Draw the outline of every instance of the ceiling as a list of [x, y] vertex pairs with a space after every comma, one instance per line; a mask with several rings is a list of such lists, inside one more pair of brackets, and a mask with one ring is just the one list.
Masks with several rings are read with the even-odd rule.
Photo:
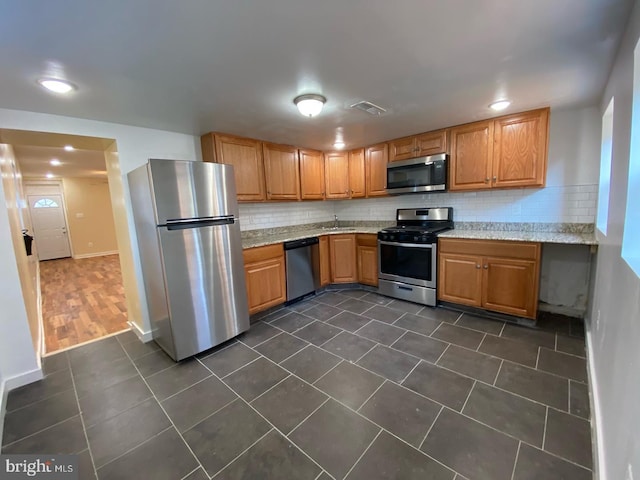
[[[94, 137], [5, 129], [0, 129], [0, 142], [12, 145], [17, 162], [19, 164], [22, 176], [29, 178], [43, 178], [49, 173], [53, 174], [54, 178], [67, 177], [83, 177], [106, 178], [105, 150], [114, 140]], [[49, 163], [53, 159], [57, 159], [62, 163], [56, 167]], [[74, 147], [74, 151], [67, 151], [63, 148], [68, 144]]]
[[[553, 108], [593, 105], [599, 100], [630, 11], [632, 0], [449, 0], [445, 1], [389, 0], [198, 0], [180, 3], [173, 0], [136, 0], [131, 2], [29, 1], [0, 0], [0, 107], [59, 114], [200, 135], [211, 130], [315, 148], [330, 149], [337, 136], [343, 136], [348, 148], [492, 116], [488, 103], [506, 96], [514, 102], [506, 113], [549, 105]], [[291, 100], [302, 93], [320, 93], [328, 99], [321, 116], [311, 119], [300, 116]], [[36, 79], [43, 75], [66, 77], [79, 88], [67, 97], [49, 94], [36, 85]], [[368, 100], [389, 110], [378, 118], [348, 107], [359, 100]]]

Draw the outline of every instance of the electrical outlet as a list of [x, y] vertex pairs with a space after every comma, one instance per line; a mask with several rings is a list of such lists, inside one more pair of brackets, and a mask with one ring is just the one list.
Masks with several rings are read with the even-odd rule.
[[628, 464], [627, 468], [626, 479], [624, 480], [634, 480], [633, 472], [633, 468], [631, 464]]
[[596, 321], [596, 330], [599, 330], [600, 328], [600, 323], [601, 313], [600, 309], [597, 310]]

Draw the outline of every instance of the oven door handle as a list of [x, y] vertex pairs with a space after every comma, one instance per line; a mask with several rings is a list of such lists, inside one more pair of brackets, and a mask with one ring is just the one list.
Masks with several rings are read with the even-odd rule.
[[434, 243], [422, 244], [406, 243], [398, 242], [391, 242], [378, 240], [378, 244], [381, 245], [385, 245], [405, 247], [419, 248], [428, 249], [433, 249], [434, 245]]

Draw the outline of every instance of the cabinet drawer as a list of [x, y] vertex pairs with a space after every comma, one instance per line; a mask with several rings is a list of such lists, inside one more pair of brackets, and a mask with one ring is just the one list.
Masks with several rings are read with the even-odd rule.
[[376, 247], [377, 249], [377, 235], [375, 234], [357, 234], [356, 237], [356, 242], [357, 246], [365, 246]]
[[487, 256], [491, 256], [520, 259], [537, 260], [540, 255], [540, 243], [498, 240], [451, 239], [443, 238], [439, 240], [439, 252], [446, 253]]
[[284, 255], [283, 244], [279, 244], [269, 245], [260, 247], [256, 247], [243, 250], [243, 256], [245, 265], [251, 263], [278, 257]]

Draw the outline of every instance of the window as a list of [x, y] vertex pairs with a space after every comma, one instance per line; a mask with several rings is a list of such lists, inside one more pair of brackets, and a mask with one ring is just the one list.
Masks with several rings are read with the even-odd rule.
[[622, 248], [622, 257], [630, 266], [636, 274], [640, 277], [640, 199], [639, 195], [640, 189], [640, 41], [636, 46], [634, 53], [633, 102], [632, 107], [631, 137], [627, 197]]
[[606, 236], [607, 232], [611, 171], [613, 124], [614, 98], [612, 98], [603, 116], [602, 121], [601, 154], [598, 200], [596, 226]]
[[34, 203], [33, 207], [36, 208], [54, 208], [59, 206], [58, 203], [51, 199], [47, 198], [43, 198], [43, 199], [38, 200]]

